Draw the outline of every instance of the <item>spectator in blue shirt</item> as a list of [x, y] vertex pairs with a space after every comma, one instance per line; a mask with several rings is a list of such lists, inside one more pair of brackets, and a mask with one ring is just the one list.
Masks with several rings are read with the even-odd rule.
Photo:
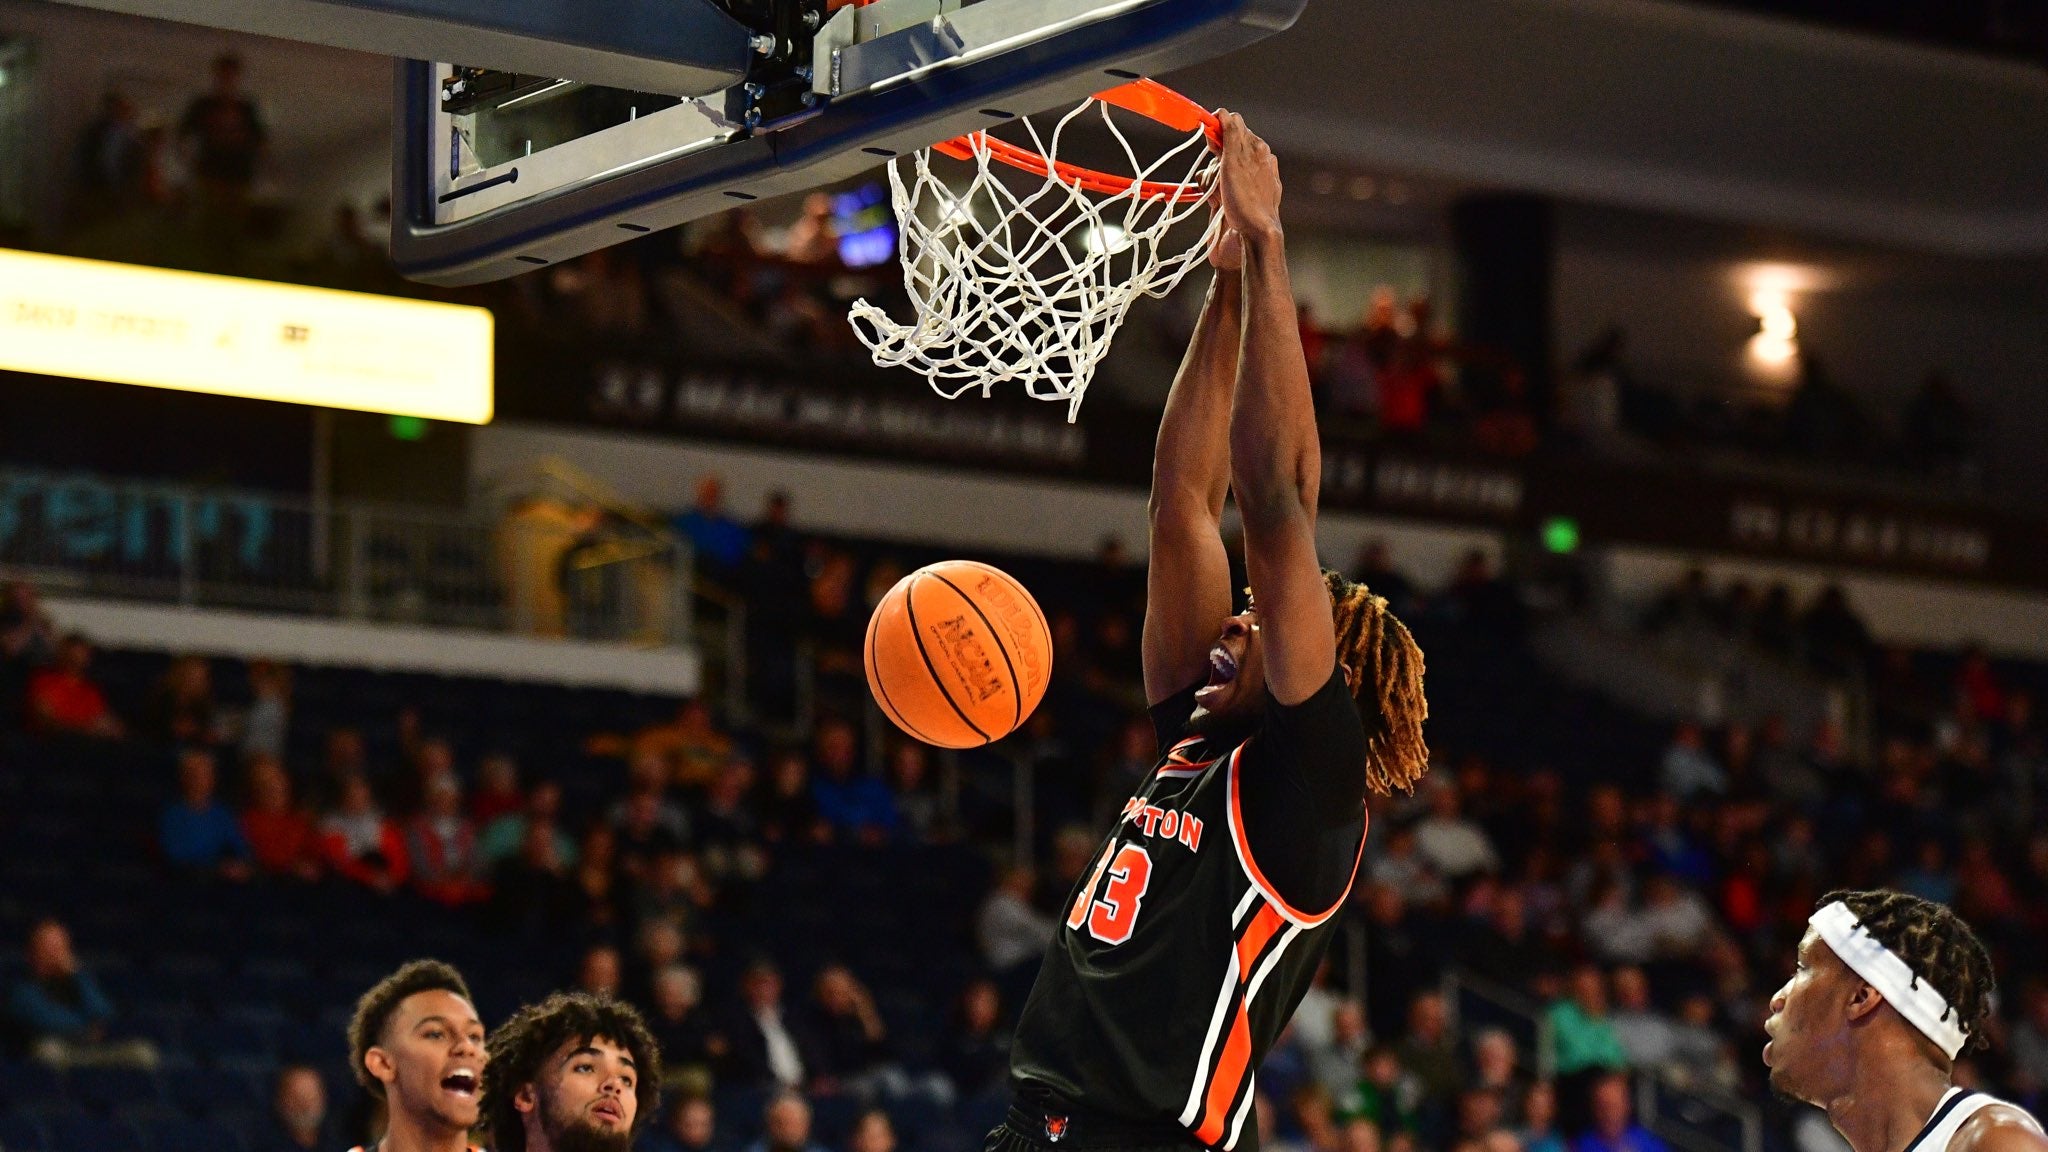
[[1669, 1145], [1633, 1120], [1628, 1076], [1612, 1072], [1594, 1082], [1590, 1095], [1591, 1127], [1573, 1142], [1572, 1152], [1670, 1152]]
[[817, 775], [811, 787], [819, 816], [831, 827], [835, 838], [841, 842], [874, 845], [893, 839], [903, 824], [892, 792], [881, 779], [857, 771], [858, 737], [852, 724], [834, 717], [820, 723], [816, 740]]
[[153, 1066], [157, 1053], [146, 1041], [110, 1041], [107, 1034], [116, 1014], [113, 1005], [93, 977], [78, 965], [67, 928], [54, 918], [35, 923], [29, 934], [26, 952], [27, 975], [11, 989], [6, 1010], [13, 1027], [26, 1041], [31, 1056], [58, 1068], [87, 1064]]
[[251, 849], [233, 812], [216, 797], [216, 767], [211, 753], [189, 748], [178, 757], [178, 783], [180, 798], [166, 806], [160, 820], [160, 844], [166, 859], [178, 869], [197, 875], [218, 876], [233, 880], [246, 880], [250, 874]]
[[751, 537], [748, 529], [725, 513], [722, 480], [714, 473], [707, 473], [698, 480], [694, 505], [674, 521], [675, 530], [689, 540], [697, 561], [712, 575], [729, 578], [735, 574], [748, 552]]
[[1558, 1132], [1556, 1125], [1557, 1100], [1555, 1086], [1548, 1080], [1532, 1083], [1522, 1101], [1523, 1123], [1517, 1134], [1525, 1152], [1568, 1152], [1567, 1144]]

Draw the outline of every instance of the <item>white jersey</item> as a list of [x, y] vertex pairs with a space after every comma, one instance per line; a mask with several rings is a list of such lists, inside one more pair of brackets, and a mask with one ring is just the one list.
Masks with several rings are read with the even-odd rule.
[[1946, 1152], [1951, 1142], [1964, 1123], [1987, 1107], [2003, 1105], [2025, 1112], [2017, 1106], [1980, 1092], [1952, 1087], [1942, 1098], [1929, 1121], [1904, 1152]]

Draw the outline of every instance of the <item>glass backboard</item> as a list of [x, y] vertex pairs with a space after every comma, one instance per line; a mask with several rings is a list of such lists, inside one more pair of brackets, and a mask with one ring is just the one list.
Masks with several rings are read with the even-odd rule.
[[952, 136], [1067, 103], [1138, 76], [1162, 73], [1235, 50], [1291, 25], [1308, 0], [934, 0], [719, 0], [750, 32], [754, 62], [742, 81], [707, 95], [684, 96], [597, 86], [572, 79], [406, 60], [398, 64], [392, 255], [402, 273], [426, 282], [455, 286], [499, 279], [760, 199], [831, 183]]

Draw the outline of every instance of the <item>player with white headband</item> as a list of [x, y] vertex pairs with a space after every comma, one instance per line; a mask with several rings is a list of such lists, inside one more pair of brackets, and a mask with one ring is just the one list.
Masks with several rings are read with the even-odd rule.
[[1763, 1057], [1775, 1092], [1822, 1108], [1855, 1152], [2048, 1152], [2048, 1139], [2039, 1123], [2020, 1107], [1952, 1084], [1955, 1059], [1983, 1039], [1995, 985], [1989, 957], [1973, 931], [1946, 906], [1894, 891], [1836, 891], [1823, 897], [1799, 945], [1796, 972], [1772, 997]]

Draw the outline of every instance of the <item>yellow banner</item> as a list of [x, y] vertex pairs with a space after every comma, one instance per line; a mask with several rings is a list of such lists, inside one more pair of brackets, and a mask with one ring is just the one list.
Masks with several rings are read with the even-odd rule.
[[0, 249], [0, 369], [476, 424], [489, 423], [493, 412], [493, 315], [486, 309]]

